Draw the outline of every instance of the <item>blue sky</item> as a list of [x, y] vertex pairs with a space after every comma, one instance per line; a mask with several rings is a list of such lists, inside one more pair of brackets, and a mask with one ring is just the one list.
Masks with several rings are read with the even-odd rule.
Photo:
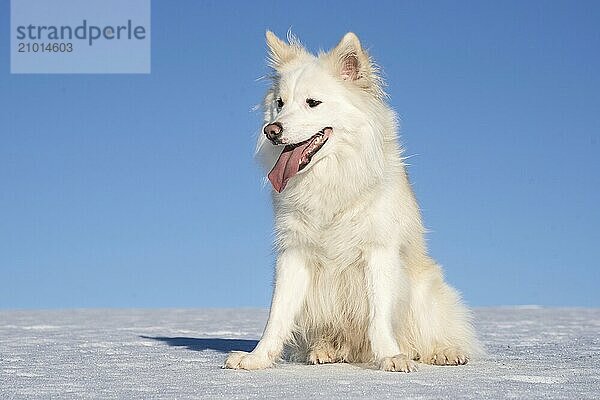
[[424, 215], [432, 255], [445, 267], [447, 279], [475, 306], [527, 304], [554, 306], [600, 306], [600, 245], [600, 1], [409, 2], [211, 2], [154, 0], [152, 4], [152, 73], [148, 75], [9, 75], [9, 1], [0, 4], [0, 308], [267, 306], [270, 300], [274, 257], [271, 250], [272, 216], [267, 188], [251, 155], [262, 116], [252, 108], [260, 101], [267, 83], [255, 80], [266, 74], [264, 32], [267, 27], [283, 37], [290, 26], [310, 50], [331, 48], [346, 31], [355, 31], [382, 67], [393, 105], [402, 121], [402, 140], [410, 157], [409, 172]]

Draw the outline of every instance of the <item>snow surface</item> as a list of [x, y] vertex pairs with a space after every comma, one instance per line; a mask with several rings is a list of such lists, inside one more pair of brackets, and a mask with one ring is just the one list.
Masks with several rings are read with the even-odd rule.
[[253, 372], [220, 369], [229, 350], [251, 350], [260, 336], [268, 311], [254, 309], [128, 310], [0, 311], [0, 399], [56, 398], [173, 399], [200, 398], [394, 398], [427, 399], [455, 398], [600, 399], [600, 309], [550, 309], [535, 307], [476, 309], [477, 330], [488, 351], [488, 356], [459, 367], [438, 367], [421, 365], [418, 372], [409, 374], [383, 372], [356, 365], [340, 364], [313, 366], [285, 362], [272, 369]]

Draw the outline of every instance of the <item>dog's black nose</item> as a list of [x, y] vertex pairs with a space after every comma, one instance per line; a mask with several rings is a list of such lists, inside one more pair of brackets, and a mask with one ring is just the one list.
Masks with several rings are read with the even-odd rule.
[[274, 144], [280, 144], [279, 138], [280, 139], [281, 138], [283, 129], [282, 125], [278, 122], [274, 122], [265, 126], [263, 130], [264, 133], [270, 141]]

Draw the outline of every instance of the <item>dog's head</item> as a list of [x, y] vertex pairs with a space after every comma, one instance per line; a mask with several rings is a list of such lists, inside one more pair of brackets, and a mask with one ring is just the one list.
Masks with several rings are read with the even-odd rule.
[[360, 147], [362, 142], [372, 140], [367, 133], [361, 134], [362, 126], [368, 131], [368, 125], [373, 116], [366, 115], [374, 102], [380, 102], [384, 95], [376, 68], [355, 34], [347, 33], [335, 48], [328, 52], [315, 56], [307, 52], [294, 36], [289, 35], [287, 44], [268, 30], [266, 36], [269, 53], [269, 63], [273, 70], [272, 85], [264, 99], [265, 121], [258, 143], [257, 154], [269, 172], [268, 176], [276, 192], [281, 192], [291, 178], [300, 173], [306, 173], [322, 159], [334, 154], [336, 145]]

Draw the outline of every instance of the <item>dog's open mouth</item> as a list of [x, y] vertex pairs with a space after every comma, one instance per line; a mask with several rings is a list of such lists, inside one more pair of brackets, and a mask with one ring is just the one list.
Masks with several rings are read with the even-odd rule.
[[290, 179], [307, 166], [311, 161], [313, 157], [323, 146], [327, 141], [333, 130], [331, 127], [326, 127], [308, 139], [302, 142], [285, 146], [274, 167], [268, 175], [268, 178], [277, 192], [281, 192], [285, 187]]

